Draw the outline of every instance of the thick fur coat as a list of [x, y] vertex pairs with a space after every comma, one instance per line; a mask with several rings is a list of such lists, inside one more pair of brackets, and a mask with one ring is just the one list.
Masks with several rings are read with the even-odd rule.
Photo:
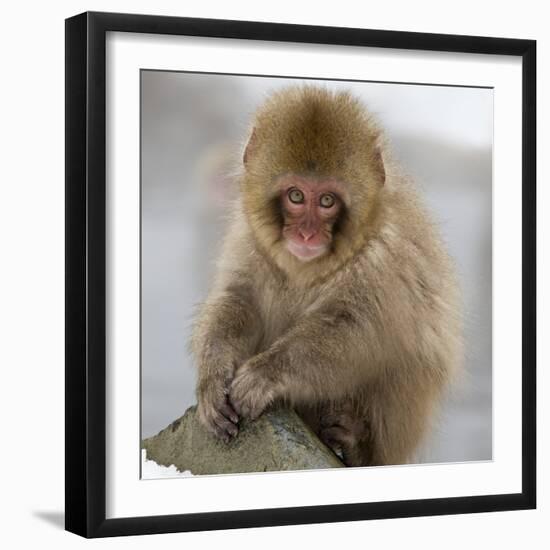
[[[443, 391], [462, 365], [462, 333], [460, 297], [453, 266], [434, 225], [411, 184], [396, 167], [381, 132], [361, 103], [349, 94], [313, 87], [294, 87], [274, 94], [256, 114], [240, 178], [240, 196], [223, 248], [215, 283], [197, 318], [192, 343], [199, 370], [197, 394], [201, 419], [218, 436], [237, 415], [255, 417], [274, 402], [294, 406], [322, 439], [341, 454], [350, 466], [396, 464], [408, 462], [426, 433]], [[281, 234], [281, 216], [274, 182], [282, 175], [291, 173], [332, 177], [345, 184], [345, 211], [335, 229], [330, 253], [310, 262], [301, 262], [286, 250]]]

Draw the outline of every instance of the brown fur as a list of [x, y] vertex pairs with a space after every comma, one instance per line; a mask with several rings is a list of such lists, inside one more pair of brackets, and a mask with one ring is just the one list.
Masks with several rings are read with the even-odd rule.
[[[200, 416], [206, 426], [223, 439], [236, 434], [236, 415], [255, 417], [271, 404], [283, 402], [295, 407], [329, 446], [342, 452], [348, 465], [400, 464], [409, 460], [425, 434], [443, 389], [461, 364], [461, 324], [459, 295], [451, 264], [434, 227], [410, 183], [395, 169], [380, 131], [362, 105], [350, 95], [313, 87], [294, 87], [274, 94], [255, 116], [253, 136], [245, 152], [239, 202], [224, 247], [215, 284], [197, 320], [192, 343], [199, 368], [198, 399]], [[346, 215], [335, 234], [330, 253], [310, 262], [301, 262], [288, 252], [281, 237], [281, 221], [277, 210], [276, 179], [285, 173], [337, 179], [347, 186]]]

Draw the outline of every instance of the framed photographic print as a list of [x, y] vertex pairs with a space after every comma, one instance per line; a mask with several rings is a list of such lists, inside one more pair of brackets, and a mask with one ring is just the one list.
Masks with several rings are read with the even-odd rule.
[[88, 537], [221, 529], [534, 508], [536, 503], [535, 342], [535, 89], [536, 43], [526, 40], [105, 13], [85, 13], [66, 20], [66, 530]]

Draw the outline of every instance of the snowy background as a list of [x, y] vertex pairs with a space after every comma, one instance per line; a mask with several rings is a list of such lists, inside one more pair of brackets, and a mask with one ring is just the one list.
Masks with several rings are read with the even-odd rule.
[[[225, 204], [236, 193], [231, 176], [241, 152], [251, 115], [269, 92], [297, 80], [142, 71], [142, 437], [157, 433], [194, 403], [195, 372], [187, 346], [193, 314], [208, 290], [225, 225]], [[466, 306], [466, 377], [447, 399], [439, 424], [421, 452], [420, 461], [438, 462], [490, 459], [492, 446], [491, 285], [491, 210], [493, 101], [492, 90], [483, 89], [376, 83], [322, 82], [323, 86], [348, 89], [360, 96], [382, 124], [404, 169], [413, 176], [435, 215], [458, 269]]]

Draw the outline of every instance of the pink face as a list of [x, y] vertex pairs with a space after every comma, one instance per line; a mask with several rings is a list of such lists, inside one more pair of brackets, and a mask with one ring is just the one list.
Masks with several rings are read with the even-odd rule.
[[342, 184], [334, 180], [319, 180], [293, 175], [284, 178], [281, 182], [281, 198], [284, 220], [283, 235], [286, 241], [286, 247], [295, 257], [302, 261], [308, 261], [321, 256], [329, 250], [333, 235], [333, 226], [342, 211], [344, 191]]

